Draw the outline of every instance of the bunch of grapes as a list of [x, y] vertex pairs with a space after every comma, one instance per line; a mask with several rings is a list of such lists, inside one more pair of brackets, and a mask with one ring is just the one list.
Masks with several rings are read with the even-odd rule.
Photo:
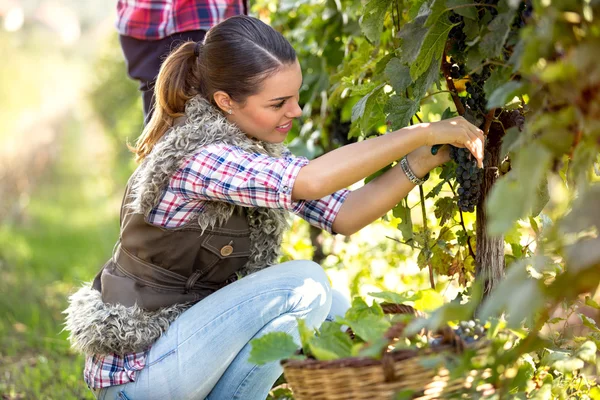
[[[486, 336], [486, 328], [477, 321], [473, 320], [468, 321], [461, 321], [458, 326], [458, 327], [454, 329], [454, 333], [464, 341], [468, 345], [473, 343], [482, 339]], [[429, 345], [433, 347], [443, 345], [443, 337], [439, 334], [429, 338]]]
[[473, 212], [479, 200], [481, 191], [481, 186], [483, 179], [483, 171], [477, 165], [477, 161], [467, 148], [457, 148], [451, 145], [450, 152], [451, 159], [456, 162], [456, 179], [459, 184], [457, 191], [458, 195], [458, 206], [461, 211], [466, 212]]
[[458, 326], [454, 331], [466, 344], [470, 344], [475, 342], [485, 337], [486, 333], [486, 329], [478, 321], [472, 320], [467, 321], [461, 321]]

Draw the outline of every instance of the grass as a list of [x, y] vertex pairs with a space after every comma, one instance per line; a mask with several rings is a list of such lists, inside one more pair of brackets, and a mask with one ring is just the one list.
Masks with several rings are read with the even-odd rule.
[[68, 295], [84, 282], [91, 279], [110, 254], [118, 233], [118, 202], [120, 195], [114, 190], [115, 184], [103, 176], [102, 157], [91, 157], [89, 139], [80, 121], [70, 120], [62, 137], [62, 149], [58, 163], [43, 176], [31, 197], [24, 217], [19, 221], [0, 225], [0, 294], [0, 393], [1, 399], [94, 399], [82, 380], [83, 357], [72, 352], [66, 339], [68, 334], [63, 331], [63, 316], [61, 312], [65, 309]]

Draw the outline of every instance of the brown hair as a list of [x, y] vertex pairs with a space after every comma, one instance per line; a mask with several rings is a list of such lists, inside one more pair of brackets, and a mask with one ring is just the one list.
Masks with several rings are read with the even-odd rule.
[[216, 91], [224, 91], [235, 101], [243, 104], [248, 97], [259, 92], [264, 79], [276, 72], [284, 65], [293, 63], [296, 59], [295, 51], [290, 44], [280, 33], [256, 18], [241, 15], [230, 18], [213, 27], [207, 32], [203, 45], [190, 41], [183, 43], [166, 58], [160, 69], [155, 86], [155, 101], [153, 115], [132, 150], [136, 155], [136, 161], [140, 162], [148, 155], [156, 143], [172, 125], [174, 119], [184, 114], [186, 101], [199, 94], [215, 105], [213, 96]]

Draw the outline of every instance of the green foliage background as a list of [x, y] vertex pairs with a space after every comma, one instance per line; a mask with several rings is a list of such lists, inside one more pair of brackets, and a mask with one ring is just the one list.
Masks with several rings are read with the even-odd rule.
[[[0, 48], [7, 57], [0, 68], [0, 196], [0, 394], [2, 398], [63, 399], [92, 398], [81, 378], [83, 359], [69, 350], [61, 318], [68, 294], [93, 277], [111, 251], [118, 233], [118, 209], [124, 184], [134, 165], [124, 143], [135, 140], [141, 129], [141, 102], [134, 83], [128, 80], [112, 22], [82, 13], [82, 37], [74, 44], [63, 44], [45, 28], [32, 23], [17, 32], [0, 32]], [[509, 322], [520, 329], [522, 320], [549, 322], [535, 328], [548, 334], [544, 363], [534, 355], [517, 359], [532, 366], [526, 377], [539, 386], [529, 390], [538, 398], [549, 398], [579, 384], [581, 394], [593, 385], [586, 377], [597, 374], [590, 356], [587, 371], [575, 360], [580, 344], [589, 338], [599, 344], [600, 332], [593, 318], [578, 317], [579, 308], [593, 303], [578, 300], [579, 293], [596, 290], [598, 279], [596, 235], [598, 216], [598, 133], [597, 92], [588, 90], [598, 83], [596, 59], [599, 32], [594, 3], [563, 0], [546, 7], [536, 0], [536, 9], [545, 10], [526, 31], [521, 65], [524, 101], [541, 111], [528, 117], [528, 130], [505, 145], [514, 155], [513, 171], [502, 180], [491, 205], [497, 231], [505, 234], [508, 275], [488, 313], [510, 312]], [[395, 129], [407, 124], [415, 111], [425, 121], [438, 121], [452, 102], [438, 87], [419, 51], [425, 44], [412, 43], [410, 58], [402, 58], [400, 29], [413, 21], [424, 1], [392, 1], [310, 0], [277, 2], [262, 0], [255, 2], [252, 11], [282, 31], [295, 46], [305, 75], [300, 99], [304, 107], [301, 128], [291, 133], [290, 146], [296, 154], [314, 157], [332, 148], [330, 137], [336, 122], [352, 122], [350, 136], [361, 138], [386, 133], [388, 118]], [[467, 251], [465, 231], [473, 237], [475, 215], [464, 214], [464, 230], [450, 201], [454, 195], [447, 185], [438, 186], [448, 172], [440, 168], [425, 186], [425, 215], [430, 231], [425, 237], [419, 195], [415, 190], [392, 214], [348, 239], [323, 235], [322, 242], [327, 256], [323, 262], [334, 286], [352, 296], [383, 290], [420, 292], [422, 300], [416, 306], [446, 321], [453, 310], [441, 306], [465, 289], [475, 270]], [[306, 223], [296, 219], [284, 243], [284, 259], [311, 258], [313, 250]], [[532, 170], [539, 181], [548, 181], [549, 203], [541, 215], [529, 217], [528, 210], [538, 188], [531, 181]], [[431, 289], [421, 249], [430, 239], [437, 243], [430, 257], [436, 272], [436, 289]], [[565, 312], [547, 321], [541, 299], [563, 306]], [[572, 134], [573, 125], [580, 127], [582, 145], [572, 149], [562, 138]], [[582, 335], [569, 335], [573, 317], [581, 319], [587, 328]], [[440, 24], [420, 28], [423, 36], [430, 29], [445, 29], [443, 17]], [[504, 87], [497, 96], [503, 104], [509, 94]], [[417, 82], [400, 80], [404, 71]], [[409, 89], [411, 96], [403, 96], [398, 89]], [[548, 110], [548, 98], [558, 99]], [[405, 61], [414, 62], [406, 72]], [[436, 10], [441, 18], [445, 7]]]

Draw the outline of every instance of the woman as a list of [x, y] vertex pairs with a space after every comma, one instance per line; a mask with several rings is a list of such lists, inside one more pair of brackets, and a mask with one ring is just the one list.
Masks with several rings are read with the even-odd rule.
[[[309, 326], [318, 326], [326, 319], [343, 313], [348, 305], [332, 292], [322, 267], [309, 261], [292, 261], [275, 266], [288, 210], [329, 232], [350, 235], [388, 212], [433, 168], [450, 159], [445, 148], [433, 157], [429, 146], [442, 143], [468, 148], [482, 164], [483, 138], [481, 131], [461, 118], [417, 125], [341, 148], [311, 161], [291, 155], [282, 144], [295, 119], [302, 114], [297, 100], [303, 77], [293, 48], [278, 32], [256, 19], [237, 15], [215, 26], [207, 33], [204, 43], [185, 42], [165, 60], [156, 82], [156, 110], [134, 149], [140, 165], [128, 183], [121, 211], [121, 234], [112, 256], [91, 285], [71, 296], [66, 320], [73, 346], [87, 355], [84, 378], [99, 399], [264, 399], [282, 369], [277, 363], [258, 366], [247, 363], [251, 340], [272, 331], [297, 332], [297, 318], [304, 318]], [[358, 190], [350, 191], [345, 188], [406, 155], [404, 161]]]

